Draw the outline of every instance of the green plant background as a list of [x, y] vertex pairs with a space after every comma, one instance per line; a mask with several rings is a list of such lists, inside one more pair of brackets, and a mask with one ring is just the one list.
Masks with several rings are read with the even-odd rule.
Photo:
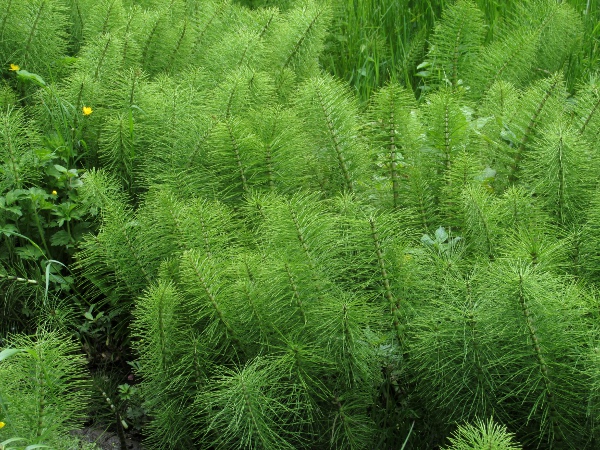
[[[38, 357], [40, 371], [86, 362], [91, 373], [87, 385], [66, 370], [54, 377], [58, 391], [82, 396], [54, 395], [53, 404], [72, 428], [82, 423], [86, 403], [90, 419], [143, 433], [147, 448], [368, 448], [597, 448], [599, 370], [597, 352], [600, 200], [598, 194], [598, 9], [595, 1], [443, 2], [304, 0], [275, 2], [75, 0], [3, 1], [0, 16], [0, 349], [47, 348], [48, 358]], [[18, 355], [0, 363], [0, 441], [14, 437], [59, 448], [64, 426], [28, 435], [20, 424], [48, 400], [21, 391], [7, 380], [39, 380]]]

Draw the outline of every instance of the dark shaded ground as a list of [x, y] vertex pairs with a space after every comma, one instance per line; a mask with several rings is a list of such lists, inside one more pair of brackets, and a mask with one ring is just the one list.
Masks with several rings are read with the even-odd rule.
[[[82, 441], [95, 443], [97, 447], [103, 450], [121, 450], [120, 441], [116, 433], [97, 427], [87, 427], [80, 430], [73, 431], [71, 434], [78, 437]], [[126, 436], [127, 450], [145, 450], [141, 443]]]

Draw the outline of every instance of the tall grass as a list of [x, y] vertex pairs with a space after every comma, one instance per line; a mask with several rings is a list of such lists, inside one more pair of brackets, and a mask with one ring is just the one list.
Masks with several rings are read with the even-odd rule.
[[445, 2], [437, 4], [407, 0], [334, 0], [335, 17], [326, 51], [322, 59], [323, 66], [335, 75], [345, 79], [353, 86], [361, 99], [368, 99], [372, 92], [390, 80], [400, 80], [408, 86], [415, 88], [418, 83], [414, 69], [423, 55], [427, 36], [440, 13], [440, 9]]
[[[362, 101], [368, 100], [373, 92], [390, 81], [399, 81], [418, 95], [421, 82], [417, 68], [428, 49], [428, 38], [446, 6], [455, 2], [449, 0], [331, 0], [335, 13], [326, 48], [321, 60], [323, 67], [331, 73], [348, 81]], [[567, 0], [581, 14], [585, 27], [585, 37], [578, 60], [569, 62], [566, 73], [570, 87], [598, 68], [600, 37], [600, 0]], [[486, 43], [498, 36], [504, 22], [518, 12], [518, 7], [535, 0], [473, 0], [484, 14], [488, 28]], [[301, 0], [238, 0], [249, 7], [275, 6], [285, 9]]]
[[[418, 92], [420, 81], [417, 68], [428, 48], [427, 40], [446, 6], [454, 2], [445, 0], [429, 1], [405, 0], [333, 0], [337, 12], [329, 42], [328, 51], [323, 58], [323, 65], [332, 73], [347, 80], [353, 87], [362, 100], [367, 100], [373, 91], [390, 81], [398, 81]], [[514, 0], [500, 1], [478, 0], [477, 3], [484, 13], [489, 27], [487, 39], [492, 40], [496, 24], [513, 11], [519, 2]]]

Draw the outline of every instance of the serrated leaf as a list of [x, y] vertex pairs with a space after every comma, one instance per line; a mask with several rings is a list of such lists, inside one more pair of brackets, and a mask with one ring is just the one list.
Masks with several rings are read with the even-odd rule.
[[24, 247], [19, 247], [15, 248], [15, 252], [22, 258], [28, 260], [36, 260], [40, 257], [44, 256], [39, 248], [32, 245], [27, 245]]
[[23, 198], [26, 196], [27, 191], [21, 189], [17, 189], [15, 190], [9, 191], [5, 194], [6, 204], [6, 205], [10, 205]]
[[71, 237], [66, 231], [62, 230], [60, 230], [51, 236], [50, 239], [51, 245], [56, 246], [65, 246], [71, 243], [72, 241]]
[[11, 236], [12, 234], [17, 232], [17, 228], [14, 225], [10, 224], [5, 224], [4, 226], [0, 227], [0, 234], [3, 234], [7, 236]]
[[61, 172], [60, 172], [53, 166], [47, 166], [45, 170], [46, 174], [55, 178], [58, 179], [62, 176]]
[[6, 211], [11, 212], [15, 214], [20, 217], [23, 215], [21, 208], [17, 206], [13, 207], [7, 207], [3, 209]]

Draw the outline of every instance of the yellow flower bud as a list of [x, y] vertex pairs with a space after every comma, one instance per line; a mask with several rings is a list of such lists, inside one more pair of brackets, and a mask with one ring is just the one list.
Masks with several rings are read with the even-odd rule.
[[13, 71], [18, 71], [20, 70], [20, 66], [11, 63], [10, 66], [10, 70]]
[[57, 195], [57, 191], [55, 190], [53, 190], [51, 194], [55, 196]]
[[4, 422], [0, 422], [0, 429], [4, 427], [6, 424]]
[[93, 111], [91, 107], [87, 106], [83, 106], [82, 111], [84, 116], [89, 116]]

